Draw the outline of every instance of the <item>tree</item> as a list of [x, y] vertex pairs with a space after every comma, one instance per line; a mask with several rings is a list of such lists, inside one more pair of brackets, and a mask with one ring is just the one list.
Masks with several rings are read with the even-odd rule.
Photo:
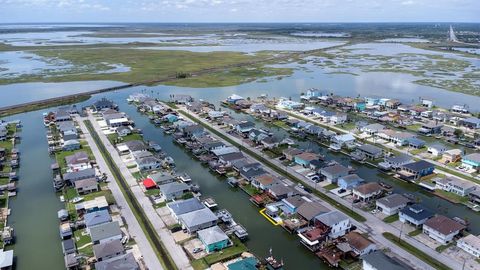
[[462, 137], [463, 135], [463, 131], [460, 129], [455, 129], [454, 131], [454, 135], [458, 138]]

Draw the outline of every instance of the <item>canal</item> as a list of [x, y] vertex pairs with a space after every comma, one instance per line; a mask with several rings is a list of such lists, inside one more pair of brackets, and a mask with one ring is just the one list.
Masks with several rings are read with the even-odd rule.
[[37, 111], [13, 116], [8, 119], [18, 119], [22, 121], [21, 142], [16, 146], [20, 151], [21, 155], [19, 173], [18, 192], [16, 197], [11, 198], [10, 202], [11, 214], [8, 219], [8, 224], [15, 229], [16, 241], [13, 247], [16, 260], [16, 270], [44, 269], [55, 270], [65, 269], [64, 265], [59, 232], [59, 223], [57, 217], [57, 211], [63, 207], [52, 187], [52, 174], [50, 167], [52, 161], [48, 152], [48, 146], [41, 112]]
[[245, 243], [251, 251], [258, 256], [265, 257], [268, 253], [270, 248], [272, 248], [274, 256], [284, 260], [287, 269], [330, 269], [325, 265], [316, 256], [305, 248], [299, 241], [298, 237], [287, 232], [280, 226], [274, 226], [259, 214], [259, 209], [249, 202], [249, 196], [239, 189], [232, 188], [228, 185], [226, 180], [210, 172], [208, 168], [204, 166], [187, 153], [182, 147], [174, 143], [171, 136], [164, 134], [161, 129], [157, 128], [151, 124], [146, 116], [139, 114], [134, 106], [126, 104], [126, 102], [121, 100], [115, 100], [119, 105], [119, 109], [127, 113], [135, 122], [137, 127], [142, 129], [145, 139], [157, 142], [167, 154], [175, 160], [177, 172], [186, 172], [192, 177], [192, 181], [200, 186], [202, 195], [214, 197], [220, 208], [225, 208], [231, 213], [236, 221], [245, 226], [249, 234], [249, 240]]
[[[480, 234], [480, 214], [472, 211], [462, 204], [455, 204], [440, 198], [421, 188], [416, 185], [402, 181], [380, 172], [377, 168], [367, 165], [354, 162], [348, 157], [343, 154], [330, 151], [324, 146], [310, 140], [299, 140], [291, 137], [297, 143], [299, 148], [304, 149], [309, 149], [314, 152], [324, 155], [327, 161], [334, 160], [346, 166], [351, 166], [357, 169], [357, 174], [368, 182], [375, 182], [382, 181], [392, 186], [395, 193], [403, 194], [406, 193], [413, 194], [416, 201], [421, 203], [428, 208], [438, 214], [442, 214], [451, 217], [459, 217], [468, 220], [470, 224], [469, 228], [471, 233]], [[254, 122], [257, 127], [271, 130], [277, 138], [289, 137], [288, 132], [283, 129], [273, 125], [267, 124], [261, 120], [257, 119], [250, 115], [233, 111], [225, 108], [221, 109], [229, 111], [231, 116], [237, 119], [248, 120]]]

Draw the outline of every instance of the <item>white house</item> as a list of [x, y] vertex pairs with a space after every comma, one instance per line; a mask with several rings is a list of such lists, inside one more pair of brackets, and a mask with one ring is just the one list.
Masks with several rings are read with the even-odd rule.
[[423, 225], [423, 233], [427, 235], [431, 238], [441, 243], [442, 244], [446, 244], [452, 241], [454, 237], [460, 233], [460, 231], [464, 230], [465, 226], [447, 217], [440, 215], [436, 215], [438, 216], [433, 217], [426, 221]]
[[457, 247], [461, 248], [462, 249], [466, 252], [478, 258], [480, 258], [480, 239], [479, 237], [472, 234], [470, 234], [462, 238], [457, 241]]
[[351, 227], [350, 219], [344, 214], [336, 210], [333, 211], [321, 214], [315, 217], [315, 221], [316, 220], [327, 226], [331, 228], [329, 235], [330, 238], [335, 239], [342, 236], [346, 234], [346, 233]]
[[429, 145], [427, 148], [427, 152], [433, 156], [437, 157], [443, 155], [443, 154], [447, 149], [444, 145], [438, 144], [432, 144], [434, 145]]
[[330, 122], [336, 125], [338, 124], [342, 124], [346, 122], [347, 120], [347, 116], [346, 114], [338, 113], [336, 114], [331, 116], [330, 118]]
[[436, 178], [435, 181], [436, 185], [435, 186], [436, 189], [444, 190], [445, 191], [454, 193], [460, 196], [466, 196], [476, 189], [477, 185], [471, 182], [452, 177], [448, 177], [446, 178]]

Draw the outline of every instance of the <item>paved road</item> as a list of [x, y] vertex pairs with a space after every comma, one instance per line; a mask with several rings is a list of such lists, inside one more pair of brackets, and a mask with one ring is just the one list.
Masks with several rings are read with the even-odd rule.
[[[389, 232], [395, 235], [399, 235], [399, 229], [380, 220], [372, 214], [358, 210], [367, 220], [366, 222], [362, 223], [352, 220], [353, 224], [367, 232], [369, 232], [371, 237], [378, 243], [389, 248], [395, 253], [402, 257], [406, 260], [411, 262], [411, 264], [423, 269], [433, 269], [433, 268], [418, 258], [413, 256], [387, 239], [383, 237], [382, 232]], [[403, 235], [402, 239], [439, 261], [453, 269], [461, 269], [463, 263], [438, 253], [434, 250], [415, 239], [410, 237], [407, 235]], [[278, 167], [287, 171], [288, 173], [305, 182], [312, 188], [316, 189], [349, 208], [351, 207], [351, 203], [332, 194], [295, 171], [292, 168], [286, 167], [279, 161], [275, 159], [269, 159], [269, 161], [273, 163]], [[242, 141], [242, 140], [229, 134], [224, 130], [210, 123], [202, 118], [190, 113], [193, 116], [198, 120], [214, 128], [223, 135], [227, 136], [238, 144], [246, 146]], [[258, 149], [251, 147], [250, 150], [261, 156], [265, 155]], [[319, 198], [316, 198], [329, 208], [333, 210], [333, 207], [320, 200]], [[264, 164], [264, 167], [268, 168], [269, 167]], [[256, 159], [250, 156], [251, 159]]]
[[[137, 200], [142, 206], [144, 211], [150, 222], [154, 227], [165, 247], [179, 269], [193, 269], [186, 254], [180, 245], [177, 245], [165, 224], [153, 207], [152, 203], [142, 190], [137, 181], [121, 158], [117, 151], [108, 139], [101, 129], [98, 123], [92, 115], [90, 114], [88, 118], [99, 135], [100, 138], [127, 182], [135, 196]], [[150, 268], [153, 269], [161, 269], [159, 268]]]
[[101, 171], [107, 174], [109, 180], [108, 186], [112, 193], [120, 210], [121, 214], [125, 219], [128, 226], [128, 230], [131, 236], [136, 242], [143, 256], [143, 259], [147, 267], [152, 270], [155, 269], [164, 270], [150, 243], [146, 237], [139, 223], [128, 204], [126, 199], [120, 189], [102, 155], [88, 130], [83, 122], [84, 118], [77, 117], [76, 119], [93, 153]]

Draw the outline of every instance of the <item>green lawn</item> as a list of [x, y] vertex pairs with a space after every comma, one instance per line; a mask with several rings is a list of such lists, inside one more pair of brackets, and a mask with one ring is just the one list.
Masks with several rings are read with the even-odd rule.
[[74, 231], [74, 237], [76, 244], [76, 246], [79, 252], [88, 256], [93, 256], [93, 245], [91, 245], [92, 242], [90, 237], [88, 233], [86, 233], [86, 229], [81, 229], [83, 230], [78, 230]]
[[384, 231], [383, 235], [384, 237], [410, 253], [425, 262], [431, 266], [435, 269], [440, 270], [445, 270], [450, 269], [449, 267], [440, 262], [413, 246], [403, 240], [401, 240], [396, 236], [390, 233]]
[[119, 137], [116, 133], [111, 133], [113, 134], [108, 134], [107, 137], [112, 144], [114, 145], [118, 143], [130, 141], [134, 140], [138, 140], [143, 141], [143, 137], [142, 135], [137, 133], [128, 135], [123, 137]]
[[223, 251], [213, 253], [206, 256], [206, 257], [202, 258], [205, 262], [209, 266], [215, 263], [224, 261], [235, 258], [247, 250], [246, 246], [239, 240], [237, 238], [233, 238], [232, 240], [233, 244], [232, 246], [222, 250]]
[[455, 244], [454, 242], [450, 242], [449, 244], [438, 246], [435, 250], [440, 253], [441, 253], [447, 249]]
[[468, 201], [468, 197], [463, 197], [454, 193], [442, 190], [437, 190], [439, 189], [435, 190], [435, 194], [439, 195], [440, 197], [445, 198], [452, 202], [457, 203], [467, 203]]
[[412, 237], [413, 237], [418, 235], [422, 233], [424, 231], [421, 229], [417, 229], [413, 231], [412, 231], [409, 233], [407, 234]]
[[398, 220], [399, 219], [399, 215], [397, 214], [393, 215], [392, 215], [384, 218], [383, 221], [387, 223], [392, 223]]
[[324, 188], [329, 191], [334, 189], [339, 187], [337, 186], [339, 185], [337, 185], [333, 183], [326, 185]]
[[248, 194], [251, 196], [258, 194], [262, 193], [261, 192], [261, 191], [250, 184], [246, 184], [248, 185], [243, 185], [241, 188]]
[[160, 191], [160, 190], [156, 188], [151, 188], [153, 189], [149, 189], [145, 191], [145, 194], [148, 196], [153, 196], [151, 195], [155, 196], [159, 195]]
[[57, 162], [62, 170], [63, 171], [65, 171], [67, 167], [65, 159], [66, 156], [72, 155], [77, 152], [83, 152], [81, 151], [87, 152], [88, 155], [91, 160], [94, 160], [94, 157], [92, 152], [89, 146], [82, 146], [82, 148], [77, 150], [71, 151], [61, 151], [56, 153], [55, 155]]

